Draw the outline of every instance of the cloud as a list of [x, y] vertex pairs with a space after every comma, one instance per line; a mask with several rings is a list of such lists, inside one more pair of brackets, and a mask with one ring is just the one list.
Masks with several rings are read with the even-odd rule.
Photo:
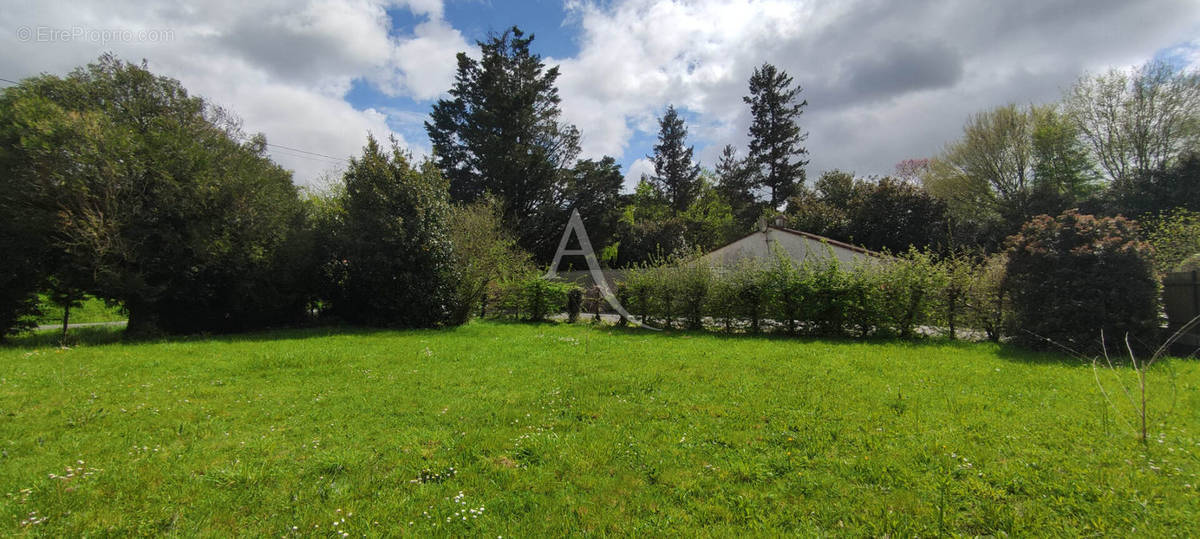
[[[747, 93], [746, 81], [756, 65], [769, 61], [792, 75], [810, 104], [800, 122], [809, 131], [810, 177], [825, 169], [840, 168], [866, 174], [886, 174], [901, 159], [931, 155], [957, 136], [968, 114], [1004, 104], [1054, 101], [1084, 71], [1143, 63], [1159, 49], [1193, 39], [1200, 24], [1200, 11], [1188, 0], [1149, 0], [1141, 2], [1070, 0], [1029, 0], [1010, 3], [856, 0], [837, 2], [778, 2], [767, 0], [625, 0], [605, 3], [572, 3], [572, 16], [580, 30], [580, 52], [576, 57], [552, 60], [561, 64], [560, 87], [564, 115], [582, 129], [584, 156], [623, 155], [632, 140], [644, 138], [656, 112], [670, 102], [689, 111], [707, 125], [692, 128], [692, 141], [705, 165], [712, 166], [723, 144], [732, 143], [745, 152], [749, 114], [740, 98]], [[1193, 61], [1192, 48], [1180, 54]]]
[[[248, 132], [264, 132], [269, 143], [342, 158], [358, 154], [369, 132], [380, 138], [396, 136], [405, 146], [411, 143], [390, 128], [388, 113], [375, 109], [357, 110], [344, 99], [354, 80], [366, 80], [388, 94], [421, 100], [433, 98], [452, 84], [455, 53], [469, 48], [464, 38], [444, 20], [441, 0], [410, 0], [399, 5], [424, 18], [409, 34], [396, 34], [385, 2], [370, 0], [312, 0], [302, 3], [278, 0], [263, 2], [123, 2], [71, 5], [49, 2], [12, 5], [0, 13], [0, 46], [7, 52], [0, 60], [0, 77], [17, 79], [45, 72], [63, 74], [109, 51], [129, 61], [147, 60], [152, 71], [179, 79], [188, 90], [240, 115]], [[295, 171], [297, 183], [309, 183], [328, 172], [338, 170], [345, 162], [273, 147], [268, 150], [278, 163]], [[19, 28], [60, 30], [129, 31], [129, 35], [114, 41], [69, 36], [55, 40], [21, 39]], [[419, 153], [428, 145], [423, 137], [410, 145]]]
[[643, 157], [635, 160], [628, 168], [624, 177], [623, 185], [626, 190], [632, 192], [640, 181], [643, 175], [652, 177], [655, 173], [653, 162], [649, 158]]
[[[967, 115], [1002, 104], [1054, 101], [1083, 72], [1136, 65], [1160, 53], [1192, 66], [1200, 66], [1200, 12], [1191, 0], [1030, 0], [966, 2], [859, 0], [828, 2], [785, 0], [582, 0], [569, 2], [564, 32], [575, 32], [578, 54], [546, 61], [561, 66], [559, 85], [565, 119], [581, 128], [583, 157], [611, 155], [635, 160], [626, 175], [635, 180], [645, 169], [658, 116], [669, 102], [685, 112], [698, 157], [709, 167], [727, 142], [745, 152], [749, 113], [741, 100], [754, 67], [768, 61], [792, 74], [809, 103], [800, 123], [809, 132], [810, 176], [835, 167], [865, 174], [886, 174], [901, 159], [931, 155], [959, 134]], [[389, 106], [356, 111], [345, 99], [356, 80], [404, 102], [424, 103], [441, 95], [453, 82], [456, 52], [478, 53], [446, 14], [442, 0], [182, 1], [119, 0], [105, 3], [14, 2], [0, 13], [0, 78], [17, 79], [43, 72], [64, 73], [109, 51], [134, 62], [146, 58], [155, 72], [178, 78], [188, 89], [240, 114], [249, 132], [264, 132], [271, 143], [341, 157], [358, 153], [368, 131], [381, 138], [396, 135], [419, 154], [429, 147], [420, 125], [424, 111], [399, 111]], [[21, 40], [20, 28], [128, 30], [134, 39]], [[272, 157], [295, 170], [298, 182], [308, 182], [341, 162], [272, 148]], [[412, 28], [397, 28], [390, 14], [408, 9], [418, 20]], [[488, 21], [499, 28], [525, 21]]]

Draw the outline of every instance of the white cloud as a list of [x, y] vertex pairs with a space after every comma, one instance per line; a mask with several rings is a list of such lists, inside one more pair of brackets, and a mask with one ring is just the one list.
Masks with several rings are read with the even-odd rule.
[[[264, 132], [270, 143], [342, 158], [358, 154], [369, 132], [380, 138], [395, 136], [404, 144], [410, 144], [388, 127], [389, 116], [380, 110], [356, 110], [343, 98], [355, 79], [369, 80], [388, 93], [420, 99], [433, 98], [452, 84], [455, 52], [469, 48], [462, 36], [442, 19], [442, 0], [410, 0], [400, 4], [426, 19], [409, 35], [394, 35], [385, 2], [370, 0], [311, 0], [305, 3], [276, 0], [268, 2], [123, 2], [69, 5], [52, 2], [17, 4], [0, 11], [0, 46], [7, 52], [0, 60], [0, 77], [17, 79], [45, 72], [63, 74], [109, 51], [129, 61], [147, 60], [152, 71], [179, 79], [188, 90], [240, 115], [248, 132]], [[345, 163], [271, 147], [272, 158], [296, 172], [297, 183], [308, 183]], [[48, 41], [22, 37], [20, 28], [68, 31], [69, 37]], [[105, 41], [89, 38], [87, 32], [128, 29], [132, 37]], [[424, 139], [412, 144], [417, 154], [428, 145]], [[69, 36], [76, 29], [86, 30], [84, 37]]]
[[[744, 153], [748, 113], [741, 99], [754, 66], [769, 61], [795, 76], [810, 104], [800, 122], [809, 131], [810, 177], [835, 167], [867, 174], [888, 172], [899, 159], [931, 155], [959, 133], [968, 114], [1001, 104], [1052, 101], [1083, 71], [1135, 65], [1172, 46], [1181, 60], [1200, 66], [1200, 12], [1191, 0], [1016, 0], [1009, 2], [750, 0], [614, 0], [569, 2], [567, 32], [578, 28], [579, 53], [569, 58], [547, 58], [548, 65], [561, 64], [560, 90], [564, 117], [582, 130], [583, 157], [649, 153], [649, 147], [630, 148], [631, 141], [654, 137], [657, 117], [669, 102], [689, 112], [691, 139], [703, 163], [711, 167], [722, 145], [732, 142]], [[128, 60], [147, 59], [153, 71], [180, 79], [187, 88], [241, 115], [249, 132], [264, 132], [271, 143], [342, 157], [358, 153], [368, 131], [383, 139], [401, 129], [416, 154], [429, 148], [420, 128], [421, 114], [390, 109], [356, 110], [344, 100], [354, 81], [368, 81], [386, 94], [428, 101], [452, 85], [457, 51], [478, 52], [445, 17], [443, 0], [171, 1], [128, 0], [103, 3], [11, 3], [0, 12], [0, 78], [17, 79], [42, 72], [65, 73], [109, 50]], [[21, 40], [20, 28], [130, 30], [134, 40], [59, 39], [53, 42]], [[296, 170], [298, 182], [310, 182], [335, 162], [273, 149], [276, 160]], [[421, 21], [412, 29], [394, 29], [388, 9], [408, 9]], [[626, 174], [634, 181], [647, 169], [648, 160], [638, 159]], [[169, 32], [167, 40], [151, 41], [135, 39], [144, 31]]]
[[624, 181], [623, 185], [626, 191], [632, 192], [636, 187], [643, 175], [648, 176], [653, 176], [655, 172], [653, 163], [649, 158], [643, 157], [634, 161], [628, 168], [624, 177]]
[[400, 40], [392, 50], [391, 63], [394, 67], [391, 73], [391, 80], [383, 79], [382, 84], [383, 88], [393, 94], [409, 95], [419, 100], [431, 99], [446, 91], [452, 83], [457, 67], [455, 56], [458, 51], [466, 51], [470, 48], [460, 33], [443, 20], [435, 19], [417, 25], [413, 37]]
[[1187, 0], [1149, 0], [1144, 2], [1061, 0], [1050, 1], [950, 3], [922, 1], [895, 3], [855, 0], [832, 3], [759, 0], [620, 0], [610, 3], [572, 3], [573, 19], [579, 21], [581, 51], [573, 58], [550, 60], [562, 64], [560, 84], [564, 116], [583, 131], [583, 156], [621, 155], [638, 132], [654, 135], [653, 118], [669, 102], [699, 115], [702, 125], [691, 125], [692, 140], [705, 165], [712, 166], [723, 144], [733, 143], [744, 152], [749, 115], [741, 99], [754, 66], [770, 62], [791, 73], [810, 103], [800, 122], [809, 131], [810, 177], [832, 167], [884, 175], [901, 159], [931, 155], [956, 136], [968, 114], [1010, 102], [1022, 103], [1052, 101], [1084, 71], [1142, 63], [1163, 47], [1193, 39], [1200, 24], [1200, 10]]

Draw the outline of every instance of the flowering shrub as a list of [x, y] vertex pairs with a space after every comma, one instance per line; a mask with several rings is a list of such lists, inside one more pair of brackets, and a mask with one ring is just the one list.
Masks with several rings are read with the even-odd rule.
[[1155, 275], [1149, 245], [1139, 239], [1137, 224], [1121, 217], [1109, 218], [1086, 215], [1070, 210], [1057, 217], [1040, 216], [1027, 223], [1019, 233], [1009, 238], [1006, 287], [1011, 295], [1015, 325], [1014, 337], [1028, 345], [1047, 346], [1049, 341], [1086, 353], [1098, 351], [1102, 331], [1109, 344], [1123, 348], [1126, 334], [1133, 343], [1152, 338], [1157, 324], [1158, 285]]

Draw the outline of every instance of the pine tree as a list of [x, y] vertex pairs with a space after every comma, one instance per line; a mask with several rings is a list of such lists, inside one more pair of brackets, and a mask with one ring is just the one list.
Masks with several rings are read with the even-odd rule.
[[455, 83], [449, 92], [451, 99], [441, 99], [435, 104], [425, 127], [431, 140], [437, 165], [449, 182], [452, 200], [471, 203], [490, 191], [503, 205], [506, 225], [516, 229], [521, 247], [543, 255], [548, 245], [557, 241], [556, 234], [547, 234], [544, 226], [558, 210], [554, 200], [560, 176], [573, 162], [579, 150], [579, 133], [575, 127], [560, 121], [559, 95], [555, 85], [559, 72], [557, 67], [546, 68], [540, 56], [530, 52], [530, 44], [534, 38], [515, 27], [479, 44], [482, 57], [477, 61], [460, 52]]
[[738, 159], [736, 149], [731, 145], [726, 145], [723, 150], [715, 169], [717, 180], [716, 191], [730, 206], [733, 212], [736, 229], [740, 232], [747, 232], [751, 230], [761, 213], [762, 208], [754, 193], [753, 179], [744, 159]]
[[770, 207], [778, 208], [805, 183], [805, 171], [807, 150], [802, 145], [807, 138], [807, 132], [802, 132], [797, 121], [808, 101], [799, 99], [802, 88], [793, 85], [793, 78], [767, 62], [755, 70], [749, 81], [750, 95], [743, 98], [744, 102], [750, 105], [753, 120], [749, 129], [750, 142], [749, 161], [756, 178], [756, 184], [770, 190]]
[[650, 178], [652, 184], [665, 194], [674, 216], [687, 210], [696, 196], [699, 188], [699, 165], [693, 163], [694, 147], [684, 147], [687, 135], [687, 127], [673, 106], [669, 105], [663, 117], [659, 119], [660, 130], [658, 142], [654, 147], [653, 161], [656, 175]]

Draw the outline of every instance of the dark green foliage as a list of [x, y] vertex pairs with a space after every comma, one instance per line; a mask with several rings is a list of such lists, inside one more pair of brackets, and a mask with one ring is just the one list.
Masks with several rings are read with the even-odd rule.
[[488, 192], [498, 197], [504, 207], [506, 224], [516, 232], [520, 245], [540, 260], [552, 257], [557, 237], [552, 230], [560, 225], [555, 197], [560, 174], [578, 154], [579, 131], [574, 127], [560, 121], [559, 96], [555, 84], [559, 74], [557, 66], [546, 69], [540, 56], [530, 52], [531, 37], [515, 27], [480, 43], [480, 60], [474, 60], [461, 51], [457, 57], [457, 73], [449, 98], [436, 102], [425, 126], [432, 144], [437, 165], [449, 181], [451, 198], [457, 202], [472, 202]]
[[599, 160], [586, 159], [578, 161], [564, 179], [561, 196], [563, 207], [562, 217], [553, 224], [564, 225], [572, 210], [578, 210], [582, 219], [593, 247], [598, 250], [612, 243], [617, 232], [622, 214], [622, 202], [620, 193], [624, 179], [619, 163], [612, 157], [606, 156]]
[[716, 191], [725, 202], [730, 206], [733, 217], [735, 233], [742, 234], [748, 233], [752, 230], [761, 214], [763, 209], [754, 192], [754, 178], [751, 170], [746, 161], [738, 158], [735, 148], [731, 145], [725, 145], [714, 171], [717, 178]]
[[750, 95], [743, 98], [744, 102], [750, 105], [752, 121], [749, 131], [750, 143], [748, 160], [757, 185], [766, 188], [770, 194], [767, 207], [777, 209], [795, 193], [797, 189], [805, 184], [806, 149], [802, 146], [808, 134], [801, 131], [798, 121], [808, 101], [798, 99], [802, 88], [793, 85], [793, 79], [785, 72], [770, 64], [765, 63], [755, 69], [749, 81]]
[[371, 137], [360, 156], [352, 160], [345, 174], [344, 221], [338, 233], [338, 246], [331, 263], [344, 265], [344, 283], [333, 303], [334, 312], [345, 320], [369, 325], [404, 327], [432, 327], [450, 322], [453, 308], [455, 275], [449, 229], [450, 210], [446, 182], [432, 163], [427, 161], [417, 169], [410, 164], [410, 157], [393, 141], [390, 149], [385, 150]]
[[583, 291], [577, 287], [569, 289], [567, 295], [566, 309], [568, 316], [568, 320], [571, 324], [577, 321], [582, 310], [583, 302]]
[[1057, 217], [1041, 216], [1027, 224], [1008, 241], [1007, 287], [1012, 295], [1016, 339], [1032, 345], [1046, 347], [1053, 343], [1087, 353], [1094, 353], [1101, 349], [1101, 332], [1109, 349], [1123, 350], [1126, 336], [1135, 344], [1149, 345], [1156, 336], [1158, 289], [1148, 245], [1139, 239], [1137, 224], [1122, 218], [1098, 218], [1071, 210]]
[[903, 252], [915, 247], [919, 249], [945, 247], [948, 216], [945, 203], [935, 198], [917, 185], [885, 177], [874, 183], [863, 183], [859, 188], [852, 206], [846, 236], [850, 241], [876, 251]]
[[854, 178], [852, 174], [835, 170], [825, 172], [816, 183], [813, 189], [803, 189], [792, 198], [785, 216], [789, 227], [862, 246], [875, 251], [905, 252], [911, 248], [945, 250], [952, 241], [947, 232], [952, 227], [945, 203], [914, 183], [886, 177], [874, 181]]
[[1178, 208], [1200, 213], [1200, 152], [1193, 152], [1184, 156], [1164, 170], [1156, 170], [1139, 174], [1121, 182], [1114, 182], [1112, 188], [1097, 199], [1093, 205], [1108, 215], [1123, 215], [1133, 217], [1158, 214]]
[[64, 78], [44, 76], [27, 80], [3, 93], [4, 181], [27, 196], [24, 205], [44, 242], [43, 276], [52, 278], [58, 291], [71, 296], [81, 291], [124, 304], [130, 313], [128, 333], [227, 331], [295, 321], [302, 313], [307, 299], [303, 209], [289, 174], [265, 157], [265, 138], [243, 134], [235, 117], [187, 93], [177, 80], [152, 75], [146, 68], [106, 56]]
[[668, 105], [666, 112], [659, 120], [660, 130], [652, 158], [656, 174], [649, 178], [651, 184], [664, 193], [672, 215], [676, 215], [686, 210], [692, 203], [699, 191], [698, 179], [700, 168], [698, 164], [693, 162], [693, 147], [686, 146], [687, 128], [683, 120], [672, 105]]

